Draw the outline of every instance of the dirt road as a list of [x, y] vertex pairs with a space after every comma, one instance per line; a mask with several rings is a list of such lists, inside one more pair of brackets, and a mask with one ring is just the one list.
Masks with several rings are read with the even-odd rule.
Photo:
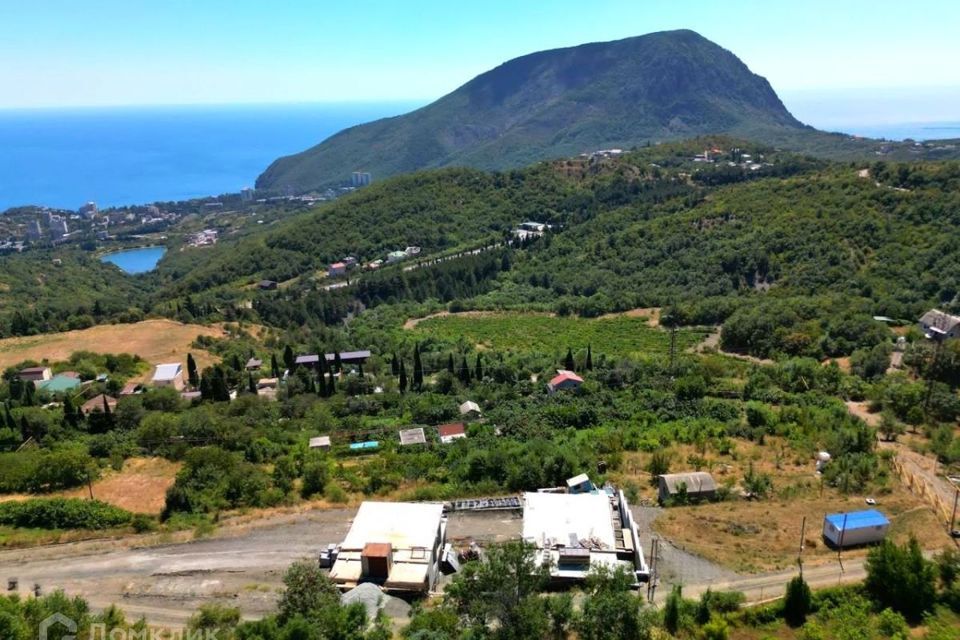
[[[132, 620], [144, 615], [153, 625], [181, 628], [197, 608], [206, 602], [220, 602], [239, 607], [246, 618], [259, 618], [273, 610], [282, 584], [282, 576], [287, 567], [296, 560], [316, 557], [317, 552], [329, 543], [342, 541], [354, 516], [354, 510], [338, 509], [283, 515], [241, 530], [225, 530], [218, 537], [185, 543], [139, 548], [124, 548], [98, 542], [75, 543], [28, 550], [0, 551], [0, 579], [18, 578], [20, 593], [26, 597], [37, 583], [46, 594], [58, 588], [88, 600], [95, 610], [117, 603]], [[519, 537], [521, 525], [519, 513], [453, 514], [448, 522], [448, 539], [454, 542], [471, 540], [486, 543]]]

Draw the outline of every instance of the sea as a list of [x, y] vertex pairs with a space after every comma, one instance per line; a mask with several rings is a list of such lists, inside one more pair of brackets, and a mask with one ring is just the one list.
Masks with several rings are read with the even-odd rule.
[[276, 158], [305, 150], [346, 127], [407, 112], [421, 105], [417, 102], [212, 106], [133, 107], [0, 110], [0, 211], [27, 204], [73, 209], [90, 200], [105, 207], [179, 200], [236, 192], [253, 185], [257, 176]]
[[[233, 193], [254, 184], [256, 178], [275, 158], [305, 150], [346, 127], [408, 112], [423, 103], [403, 102], [221, 106], [82, 108], [62, 109], [0, 110], [0, 210], [27, 204], [73, 209], [90, 200], [102, 207], [143, 204]], [[852, 117], [844, 122], [818, 119], [820, 103], [809, 101], [809, 113], [799, 114], [802, 120], [823, 129], [892, 140], [960, 137], [960, 121], [863, 123]]]

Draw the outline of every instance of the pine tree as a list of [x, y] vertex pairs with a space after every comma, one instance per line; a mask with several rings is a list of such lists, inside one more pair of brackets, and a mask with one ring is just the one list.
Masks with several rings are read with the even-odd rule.
[[418, 344], [416, 344], [414, 350], [414, 361], [413, 384], [413, 389], [417, 391], [421, 390], [423, 382], [423, 371], [420, 353]]
[[586, 371], [592, 371], [593, 367], [592, 358], [592, 354], [591, 345], [588, 344], [585, 366]]
[[476, 356], [475, 372], [475, 376], [474, 376], [477, 381], [483, 381], [483, 368], [481, 355], [478, 353]]
[[291, 346], [286, 344], [283, 354], [283, 358], [284, 364], [287, 370], [292, 372], [294, 370], [296, 358], [295, 357]]
[[393, 376], [398, 376], [400, 372], [400, 365], [395, 351], [392, 355], [391, 364], [391, 372]]
[[191, 387], [195, 389], [199, 387], [199, 376], [195, 360], [191, 353], [188, 353], [187, 358], [187, 364], [188, 380]]
[[402, 359], [399, 363], [399, 390], [401, 394], [405, 393], [408, 384], [406, 371]]
[[448, 356], [447, 367], [447, 371], [452, 375], [455, 373], [454, 368], [454, 361], [452, 353], [451, 352]]
[[574, 359], [572, 351], [569, 347], [565, 360], [565, 369], [570, 371], [574, 371]]
[[275, 353], [271, 353], [271, 376], [274, 378], [280, 378], [280, 371], [278, 361]]

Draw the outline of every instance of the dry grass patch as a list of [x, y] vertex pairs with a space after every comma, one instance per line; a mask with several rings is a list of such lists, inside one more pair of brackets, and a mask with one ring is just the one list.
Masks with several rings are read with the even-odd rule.
[[[733, 495], [739, 496], [739, 486], [751, 463], [755, 472], [769, 474], [774, 485], [771, 497], [754, 501], [737, 497], [724, 502], [667, 508], [654, 524], [655, 530], [676, 545], [735, 571], [748, 573], [784, 569], [795, 565], [803, 519], [806, 518], [804, 562], [811, 565], [834, 560], [837, 554], [822, 542], [822, 527], [824, 514], [870, 508], [865, 502], [866, 496], [875, 498], [879, 509], [891, 519], [890, 538], [899, 544], [914, 535], [925, 549], [936, 549], [951, 543], [944, 528], [924, 500], [910, 493], [900, 482], [896, 473], [891, 470], [887, 486], [875, 495], [844, 495], [835, 489], [822, 485], [815, 473], [814, 460], [789, 449], [778, 439], [769, 437], [764, 445], [736, 439], [733, 454], [722, 456], [711, 451], [699, 451], [689, 446], [673, 446], [671, 471], [692, 470], [687, 457], [695, 454], [708, 460], [703, 470], [711, 472], [719, 485], [733, 485]], [[627, 473], [617, 474], [616, 482], [632, 481], [641, 486], [641, 496], [652, 501], [656, 499], [656, 489], [650, 486], [645, 470], [650, 454], [630, 454], [623, 465]], [[866, 549], [844, 551], [844, 557], [863, 557]]]
[[[121, 471], [108, 471], [92, 486], [94, 498], [135, 513], [158, 515], [164, 507], [166, 491], [173, 483], [182, 464], [161, 458], [131, 458], [126, 461]], [[88, 489], [84, 487], [71, 490], [62, 494], [68, 497], [88, 497]]]
[[[75, 351], [89, 351], [97, 353], [128, 353], [138, 355], [152, 365], [168, 362], [185, 362], [187, 353], [192, 352], [200, 367], [207, 366], [215, 362], [215, 357], [207, 352], [190, 348], [191, 343], [200, 335], [216, 337], [222, 337], [226, 335], [222, 327], [186, 324], [164, 319], [153, 319], [131, 324], [101, 325], [87, 329], [0, 340], [0, 370], [26, 360], [31, 360], [55, 362], [66, 360]], [[152, 372], [144, 376], [149, 378]]]

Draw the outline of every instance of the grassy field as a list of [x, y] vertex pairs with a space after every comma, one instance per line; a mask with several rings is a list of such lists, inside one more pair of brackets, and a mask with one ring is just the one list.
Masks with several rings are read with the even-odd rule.
[[28, 359], [55, 362], [68, 359], [71, 353], [78, 351], [89, 351], [97, 353], [128, 353], [138, 355], [151, 364], [170, 362], [185, 362], [187, 352], [191, 350], [201, 367], [211, 364], [214, 360], [213, 356], [205, 352], [191, 349], [190, 344], [200, 335], [220, 337], [226, 334], [219, 327], [183, 324], [169, 320], [155, 319], [132, 324], [103, 325], [81, 330], [0, 340], [0, 370]]
[[[408, 323], [404, 326], [419, 336], [444, 342], [455, 343], [463, 339], [481, 349], [504, 351], [537, 351], [550, 354], [565, 352], [567, 348], [584, 349], [590, 344], [594, 354], [604, 354], [615, 357], [625, 356], [666, 355], [670, 350], [670, 333], [650, 326], [647, 316], [635, 314], [614, 315], [596, 319], [586, 319], [575, 317], [559, 317], [547, 314], [519, 313], [488, 313], [482, 312], [442, 315]], [[677, 353], [699, 343], [707, 333], [702, 331], [682, 330], [677, 333]]]
[[[741, 499], [691, 506], [667, 508], [654, 524], [657, 531], [676, 545], [736, 571], [745, 573], [783, 569], [795, 565], [802, 523], [806, 517], [804, 562], [812, 565], [834, 560], [837, 555], [822, 542], [821, 534], [824, 514], [869, 508], [865, 503], [866, 495], [845, 495], [829, 487], [822, 488], [814, 473], [814, 461], [803, 459], [788, 450], [781, 457], [778, 469], [775, 459], [781, 443], [769, 438], [765, 447], [737, 439], [735, 455], [720, 457], [707, 452], [710, 471], [719, 484], [741, 481], [748, 466], [752, 461], [755, 471], [769, 473], [775, 489], [770, 497], [755, 502]], [[920, 498], [911, 494], [892, 471], [887, 485], [870, 496], [876, 499], [878, 506], [891, 520], [890, 538], [900, 544], [914, 535], [925, 549], [938, 549], [950, 543], [950, 539], [930, 507]], [[648, 487], [648, 476], [643, 473], [649, 454], [634, 454], [627, 463], [627, 472], [619, 481], [630, 479], [630, 470], [636, 472], [633, 481], [643, 485], [643, 497], [655, 499], [655, 489]], [[684, 461], [693, 448], [672, 447], [673, 461], [670, 471], [682, 471], [688, 468]], [[860, 557], [866, 554], [865, 548], [844, 551], [844, 557]]]

